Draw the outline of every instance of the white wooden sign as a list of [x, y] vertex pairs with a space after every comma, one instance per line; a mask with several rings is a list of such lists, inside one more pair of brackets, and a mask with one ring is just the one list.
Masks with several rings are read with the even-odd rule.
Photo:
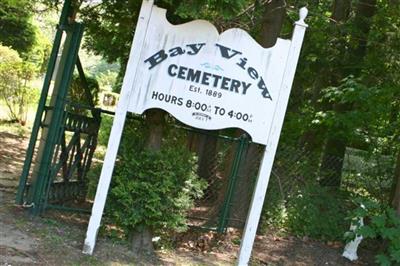
[[166, 10], [157, 7], [153, 7], [146, 35], [143, 44], [143, 51], [139, 58], [137, 71], [132, 80], [129, 88], [133, 92], [129, 100], [128, 110], [134, 113], [141, 114], [147, 109], [156, 107], [163, 109], [185, 124], [204, 129], [218, 129], [230, 127], [238, 127], [248, 132], [254, 142], [265, 144], [275, 108], [290, 46], [290, 41], [280, 39], [275, 47], [268, 49], [264, 49], [244, 31], [240, 29], [231, 29], [219, 34], [214, 26], [207, 21], [199, 20], [180, 25], [173, 25], [168, 22], [165, 16]]
[[217, 129], [236, 127], [245, 130], [252, 138], [253, 142], [263, 144], [267, 147], [261, 167], [246, 226], [239, 256], [238, 264], [245, 265], [249, 259], [277, 145], [306, 26], [304, 19], [307, 14], [306, 8], [300, 13], [300, 20], [296, 23], [292, 40], [279, 39], [273, 48], [263, 49], [248, 33], [240, 29], [230, 29], [220, 34], [213, 25], [206, 21], [198, 20], [180, 25], [171, 25], [166, 18], [166, 10], [156, 7], [151, 0], [144, 0], [142, 6], [138, 21], [120, 97], [100, 178], [89, 224], [83, 253], [92, 254], [102, 215], [127, 112], [139, 114], [150, 108], [159, 108], [163, 109], [185, 124], [202, 129]]

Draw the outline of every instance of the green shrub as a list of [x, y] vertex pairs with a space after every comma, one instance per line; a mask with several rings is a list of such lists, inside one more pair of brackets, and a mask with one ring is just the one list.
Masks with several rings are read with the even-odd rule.
[[271, 229], [275, 231], [286, 231], [285, 224], [287, 220], [286, 200], [285, 196], [278, 179], [271, 176], [266, 195], [262, 212], [260, 228], [258, 229], [260, 233], [266, 232]]
[[102, 115], [102, 118], [99, 131], [98, 138], [98, 145], [107, 146], [108, 142], [108, 140], [111, 130], [114, 116]]
[[280, 199], [279, 197], [275, 197], [278, 193], [267, 193], [265, 203], [262, 212], [261, 221], [259, 229], [258, 228], [260, 234], [266, 233], [270, 228], [276, 232], [286, 232], [285, 224], [287, 220], [287, 214], [285, 204], [285, 200]]
[[22, 125], [25, 125], [27, 118], [28, 107], [33, 103], [35, 103], [38, 99], [39, 94], [38, 90], [30, 87], [29, 83], [38, 71], [32, 63], [22, 61], [17, 52], [8, 47], [2, 46], [0, 43], [0, 99], [3, 100], [7, 107], [9, 112], [9, 116], [10, 120], [18, 122]]
[[166, 132], [162, 149], [157, 152], [146, 150], [143, 143], [143, 134], [145, 134], [140, 121], [130, 121], [126, 127], [120, 148], [119, 157], [113, 177], [106, 208], [106, 212], [109, 218], [128, 235], [137, 228], [144, 226], [153, 231], [166, 230], [164, 229], [183, 230], [186, 226], [186, 213], [193, 205], [194, 199], [202, 196], [202, 192], [206, 185], [205, 181], [200, 180], [196, 173], [195, 157], [182, 144], [183, 139]]
[[306, 236], [317, 239], [326, 240], [338, 240], [343, 239], [344, 231], [345, 233], [349, 226], [347, 219], [348, 211], [347, 195], [344, 194], [338, 191], [331, 191], [327, 188], [316, 185], [310, 185], [298, 192], [296, 196], [288, 199], [287, 208], [287, 215], [286, 228], [292, 233], [298, 236]]
[[381, 265], [400, 265], [400, 217], [397, 216], [395, 210], [388, 206], [382, 206], [382, 205], [367, 199], [358, 200], [358, 202], [360, 207], [354, 210], [351, 217], [355, 223], [360, 217], [366, 218], [364, 226], [359, 226], [355, 233], [348, 233], [350, 240], [354, 238], [356, 234], [362, 236], [367, 239], [381, 239], [381, 242], [386, 244], [381, 246], [384, 247], [376, 257], [376, 262]]

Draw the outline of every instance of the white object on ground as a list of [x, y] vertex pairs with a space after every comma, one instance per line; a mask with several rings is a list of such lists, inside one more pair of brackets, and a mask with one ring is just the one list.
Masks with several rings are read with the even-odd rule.
[[[344, 251], [342, 255], [342, 256], [350, 260], [350, 261], [354, 261], [358, 259], [357, 252], [358, 247], [363, 238], [362, 236], [356, 235], [355, 239], [345, 245]], [[362, 217], [358, 219], [358, 225], [351, 224], [350, 229], [351, 232], [355, 232], [357, 228], [364, 225], [363, 219]]]

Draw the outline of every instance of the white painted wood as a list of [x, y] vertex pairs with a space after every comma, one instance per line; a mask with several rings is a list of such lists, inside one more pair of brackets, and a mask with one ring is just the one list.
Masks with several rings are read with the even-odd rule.
[[107, 149], [97, 189], [90, 219], [83, 248], [83, 253], [91, 255], [94, 249], [97, 235], [99, 229], [102, 216], [111, 179], [123, 129], [124, 125], [130, 97], [133, 90], [132, 83], [133, 73], [137, 72], [138, 61], [139, 55], [143, 48], [143, 45], [147, 29], [153, 6], [153, 0], [145, 0], [143, 1], [131, 50], [131, 55], [128, 62], [127, 69], [124, 79], [120, 99], [117, 106], [115, 117], [110, 135]]
[[248, 265], [262, 209], [275, 155], [286, 110], [292, 84], [301, 48], [306, 27], [304, 20], [307, 14], [307, 9], [302, 7], [300, 14], [300, 20], [295, 23], [295, 28], [293, 34], [287, 63], [278, 99], [277, 107], [273, 116], [272, 126], [269, 133], [268, 140], [260, 168], [257, 180], [246, 223], [238, 257], [237, 265]]
[[[342, 256], [350, 260], [350, 261], [354, 261], [358, 259], [357, 250], [359, 245], [363, 239], [363, 235], [357, 235], [356, 233], [356, 236], [353, 240], [346, 244]], [[350, 232], [354, 233], [358, 230], [357, 229], [363, 226], [364, 226], [364, 222], [363, 217], [357, 217], [357, 222], [355, 223], [352, 222], [350, 226]], [[361, 208], [365, 209], [365, 205], [361, 203]]]
[[[214, 26], [206, 21], [199, 20], [176, 26], [170, 24], [165, 17], [166, 11], [153, 5], [153, 0], [144, 0], [142, 5], [120, 97], [97, 190], [83, 250], [83, 253], [92, 255], [103, 212], [127, 112], [129, 111], [139, 114], [150, 108], [163, 108], [185, 124], [204, 129], [219, 129], [229, 127], [238, 127], [247, 131], [255, 142], [267, 145], [262, 162], [245, 229], [239, 255], [238, 265], [246, 265], [249, 260], [275, 154], [306, 26], [304, 19], [307, 12], [303, 10], [300, 15], [300, 19], [296, 24], [291, 41], [279, 39], [274, 47], [264, 50], [245, 31], [238, 29], [231, 29], [219, 34]], [[218, 97], [209, 96], [206, 91], [214, 93]], [[225, 114], [217, 113], [221, 108], [225, 110]], [[260, 89], [260, 83], [266, 86]], [[212, 82], [207, 79], [214, 78]]]
[[[129, 111], [139, 114], [150, 108], [159, 108], [163, 109], [185, 124], [198, 128], [211, 130], [232, 127], [238, 127], [248, 132], [251, 136], [253, 141], [265, 145], [272, 121], [272, 115], [276, 107], [280, 86], [282, 81], [290, 44], [289, 40], [278, 39], [277, 43], [273, 48], [264, 49], [246, 32], [240, 29], [230, 29], [220, 34], [212, 24], [206, 21], [198, 20], [180, 25], [171, 25], [166, 18], [164, 9], [154, 7], [154, 11], [151, 16], [149, 30], [146, 36], [144, 53], [140, 56], [139, 68], [133, 86], [137, 88], [132, 97], [129, 106]], [[262, 96], [263, 90], [258, 88], [261, 80], [265, 83], [271, 98]], [[195, 71], [202, 76], [198, 80], [190, 80], [188, 71]], [[188, 54], [194, 52], [189, 45], [205, 43], [196, 54]], [[230, 49], [229, 54], [233, 58], [225, 58], [221, 52], [223, 48], [216, 45], [221, 45]], [[201, 82], [205, 72], [215, 76], [209, 76], [209, 81]], [[237, 90], [230, 86], [235, 82], [241, 82]], [[185, 70], [179, 78], [179, 70], [182, 66]], [[213, 93], [222, 97], [209, 96], [207, 92]], [[172, 66], [173, 77], [168, 73]], [[217, 112], [223, 108], [224, 114]], [[243, 82], [250, 87], [245, 89]], [[242, 62], [243, 66], [237, 65]], [[153, 65], [150, 58], [154, 60]], [[177, 54], [179, 50], [182, 54]], [[243, 60], [247, 60], [244, 65]]]
[[[346, 245], [342, 254], [342, 256], [350, 260], [350, 261], [354, 261], [358, 259], [357, 250], [359, 245], [363, 239], [363, 236], [361, 235], [356, 235], [355, 239], [346, 244]], [[363, 216], [358, 218], [358, 223], [357, 225], [351, 224], [350, 228], [350, 232], [352, 232], [354, 233], [359, 227], [364, 226]]]

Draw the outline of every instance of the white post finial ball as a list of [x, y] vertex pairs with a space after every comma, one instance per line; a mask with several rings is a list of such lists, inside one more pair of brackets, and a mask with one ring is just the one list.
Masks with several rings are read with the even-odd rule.
[[306, 7], [302, 7], [300, 10], [299, 14], [300, 18], [300, 21], [304, 21], [305, 17], [306, 18], [308, 14], [308, 9]]
[[309, 10], [305, 7], [301, 7], [303, 8], [300, 8], [299, 13], [299, 20], [294, 23], [298, 26], [307, 27], [309, 26], [305, 23], [304, 19], [307, 17], [308, 11]]

